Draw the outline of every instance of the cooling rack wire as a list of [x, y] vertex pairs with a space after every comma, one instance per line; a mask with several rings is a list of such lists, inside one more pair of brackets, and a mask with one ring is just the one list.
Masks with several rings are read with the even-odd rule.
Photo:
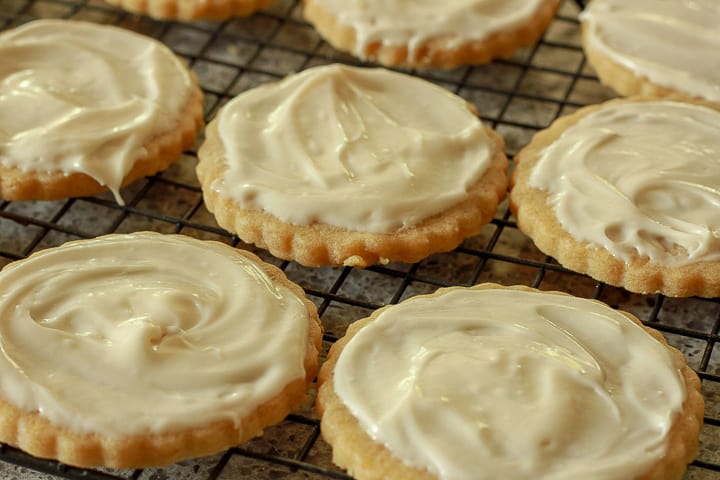
[[[52, 202], [0, 202], [0, 266], [69, 240], [117, 232], [151, 230], [217, 240], [255, 251], [265, 260], [282, 268], [290, 279], [300, 284], [318, 307], [325, 330], [325, 349], [343, 334], [348, 324], [371, 313], [376, 308], [443, 287], [492, 281], [508, 285], [521, 284], [600, 300], [637, 315], [644, 323], [661, 331], [672, 345], [680, 349], [701, 378], [707, 405], [699, 457], [689, 468], [686, 480], [720, 479], [720, 349], [716, 348], [720, 323], [720, 299], [672, 299], [657, 295], [635, 295], [568, 271], [537, 250], [529, 239], [518, 231], [505, 202], [489, 225], [454, 251], [433, 256], [415, 265], [392, 264], [365, 269], [339, 268], [311, 269], [276, 259], [243, 243], [217, 226], [205, 208], [194, 172], [197, 152], [193, 149], [167, 171], [123, 189], [127, 205], [120, 208], [109, 195]], [[161, 22], [125, 13], [98, 0], [0, 0], [0, 30], [38, 18], [68, 18], [117, 25], [160, 39], [188, 62], [199, 78], [206, 96], [205, 115], [209, 120], [226, 101], [244, 90], [314, 65], [334, 62], [359, 63], [329, 47], [304, 20], [298, 0], [278, 0], [273, 6], [249, 18], [221, 22]], [[613, 98], [612, 92], [599, 84], [580, 47], [577, 16], [583, 2], [566, 0], [540, 44], [488, 65], [447, 71], [411, 72], [459, 94], [476, 105], [484, 121], [505, 137], [510, 157], [523, 147], [536, 131], [579, 107]], [[0, 443], [0, 479], [28, 480], [82, 479], [89, 480], [201, 480], [351, 479], [332, 464], [330, 450], [320, 437], [318, 418], [309, 405], [252, 442], [214, 456], [187, 461], [167, 468], [118, 471], [80, 469], [34, 458]]]

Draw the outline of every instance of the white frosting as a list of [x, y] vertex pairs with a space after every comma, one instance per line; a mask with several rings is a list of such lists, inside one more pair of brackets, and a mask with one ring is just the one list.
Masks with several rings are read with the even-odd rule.
[[564, 295], [499, 289], [458, 289], [433, 297], [417, 297], [382, 312], [373, 322], [363, 328], [347, 343], [335, 367], [334, 386], [337, 394], [371, 437], [386, 446], [395, 457], [444, 480], [577, 480], [624, 480], [636, 478], [665, 453], [672, 421], [685, 399], [684, 383], [666, 348], [627, 318], [603, 304]]
[[138, 159], [145, 155], [144, 144], [155, 136], [174, 128], [191, 91], [192, 81], [187, 70], [169, 49], [153, 39], [120, 28], [74, 21], [52, 20], [38, 20], [0, 34], [0, 164], [26, 171], [84, 173], [110, 189], [122, 205], [119, 190], [123, 180]]
[[586, 28], [588, 47], [600, 52], [656, 84], [713, 101], [720, 101], [720, 3], [715, 0], [593, 0], [581, 16]]
[[408, 58], [414, 58], [416, 49], [429, 39], [440, 37], [450, 37], [458, 46], [469, 40], [481, 40], [493, 33], [518, 27], [530, 20], [544, 0], [449, 0], [443, 2], [432, 0], [313, 0], [317, 5], [334, 16], [339, 24], [352, 28], [356, 31], [355, 55], [364, 58], [368, 44], [376, 42], [392, 46], [409, 46]]
[[464, 200], [470, 187], [485, 173], [490, 161], [493, 144], [484, 127], [464, 100], [431, 83], [405, 75], [381, 69], [363, 69], [333, 65], [313, 68], [279, 82], [245, 92], [226, 105], [219, 115], [218, 131], [226, 153], [227, 170], [211, 187], [246, 208], [261, 209], [288, 223], [306, 225], [318, 222], [359, 231], [386, 232], [413, 225]]
[[272, 282], [262, 269], [224, 244], [202, 241], [180, 236], [141, 233], [74, 242], [41, 252], [0, 271], [0, 386], [2, 398], [24, 410], [36, 410], [56, 424], [77, 430], [116, 434], [129, 434], [169, 431], [228, 419], [237, 422], [278, 393], [290, 382], [303, 378], [308, 326], [308, 311], [300, 298], [285, 287]]
[[638, 102], [611, 105], [588, 115], [569, 128], [543, 152], [529, 179], [530, 185], [548, 192], [553, 209], [563, 228], [575, 238], [603, 247], [616, 257], [627, 262], [637, 255], [649, 257], [654, 263], [665, 266], [679, 266], [696, 262], [720, 260], [720, 112], [705, 107], [675, 102]]

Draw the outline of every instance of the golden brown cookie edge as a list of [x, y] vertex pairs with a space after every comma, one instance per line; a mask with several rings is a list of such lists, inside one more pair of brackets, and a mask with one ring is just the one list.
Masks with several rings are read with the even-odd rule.
[[[289, 224], [264, 211], [244, 208], [231, 199], [223, 196], [213, 188], [213, 183], [223, 175], [225, 170], [225, 151], [218, 133], [217, 117], [207, 126], [205, 143], [199, 148], [197, 171], [207, 209], [213, 213], [218, 224], [244, 241], [265, 249], [278, 258], [295, 261], [306, 266], [342, 265], [360, 267], [393, 261], [414, 263], [434, 253], [449, 251], [455, 248], [465, 239], [478, 233], [483, 226], [491, 221], [507, 191], [507, 162], [502, 138], [489, 128], [485, 127], [493, 145], [490, 163], [485, 173], [469, 190], [468, 198], [445, 211], [431, 217], [412, 227], [389, 233], [372, 233], [355, 231], [324, 224], [302, 226]], [[468, 108], [475, 111], [469, 103]]]
[[146, 15], [159, 20], [179, 20], [183, 21], [202, 20], [224, 20], [234, 16], [242, 17], [250, 15], [274, 2], [276, 0], [212, 0], [208, 1], [192, 0], [104, 0], [109, 4], [136, 14]]
[[[668, 97], [679, 100], [708, 102], [708, 100], [671, 87], [660, 85], [620, 63], [590, 45], [587, 23], [583, 22], [581, 26], [583, 51], [590, 66], [592, 66], [601, 83], [611, 88], [622, 97], [638, 96], [662, 98]], [[711, 102], [719, 106], [720, 102]]]
[[[378, 41], [370, 43], [363, 52], [365, 59], [387, 66], [426, 69], [434, 68], [449, 69], [465, 65], [475, 65], [488, 63], [494, 59], [508, 57], [519, 48], [535, 44], [550, 25], [560, 4], [560, 0], [544, 0], [533, 15], [529, 22], [513, 29], [493, 33], [480, 40], [469, 40], [459, 43], [455, 36], [443, 36], [427, 39], [415, 48], [413, 58], [409, 58], [410, 50], [409, 45], [395, 46]], [[304, 0], [304, 16], [316, 29], [325, 40], [336, 49], [354, 55], [357, 39], [357, 35], [353, 27], [340, 24], [336, 16], [320, 7], [314, 0]]]
[[529, 186], [528, 179], [543, 150], [561, 136], [563, 132], [584, 117], [607, 106], [622, 103], [659, 101], [657, 100], [682, 101], [720, 110], [718, 106], [702, 101], [689, 101], [683, 98], [667, 97], [661, 99], [649, 97], [635, 97], [626, 99], [618, 99], [583, 108], [574, 113], [556, 120], [550, 127], [537, 133], [528, 145], [519, 152], [514, 160], [516, 166], [512, 174], [510, 184], [510, 207], [517, 220], [518, 228], [533, 240], [539, 250], [555, 259], [565, 267], [611, 285], [619, 286], [636, 293], [660, 293], [672, 297], [687, 297], [691, 296], [712, 297], [720, 296], [720, 262], [700, 262], [677, 267], [665, 267], [653, 263], [646, 257], [634, 256], [628, 263], [615, 257], [606, 249], [588, 242], [576, 240], [562, 228], [549, 203], [549, 196], [546, 192]]
[[[204, 126], [203, 111], [203, 95], [196, 76], [190, 71], [193, 85], [187, 101], [174, 126], [170, 129], [151, 138], [143, 147], [144, 153], [139, 157], [123, 180], [122, 186], [128, 185], [136, 180], [152, 175], [166, 169], [173, 163], [180, 159], [183, 151], [192, 147], [197, 136]], [[5, 167], [0, 164], [0, 199], [10, 201], [41, 200], [54, 200], [86, 196], [108, 191], [108, 187], [99, 183], [87, 174], [81, 173], [67, 173], [60, 171], [51, 172], [41, 171], [25, 171], [16, 167]]]
[[[393, 306], [387, 306], [373, 312], [369, 317], [354, 322], [349, 326], [345, 335], [332, 346], [318, 376], [318, 392], [316, 407], [321, 416], [321, 431], [323, 438], [332, 446], [334, 462], [359, 480], [438, 480], [427, 471], [410, 467], [397, 458], [384, 446], [374, 441], [365, 431], [336, 393], [333, 384], [333, 372], [338, 359], [347, 343], [365, 326], [376, 319], [382, 312]], [[676, 416], [669, 434], [666, 455], [652, 466], [648, 471], [632, 480], [681, 480], [688, 465], [693, 461], [697, 453], [704, 412], [704, 404], [699, 377], [688, 365], [682, 353], [669, 345], [663, 335], [653, 329], [646, 327], [634, 316], [628, 312], [617, 311], [644, 329], [648, 334], [660, 342], [669, 352], [674, 366], [678, 369], [685, 385], [687, 395], [681, 410]], [[421, 297], [435, 297], [456, 289], [500, 289], [537, 292], [573, 296], [564, 292], [554, 291], [543, 291], [525, 286], [504, 286], [492, 283], [484, 283], [470, 287], [449, 287]], [[606, 305], [598, 300], [589, 300], [601, 304]]]
[[[81, 432], [55, 425], [38, 411], [25, 411], [8, 402], [0, 396], [0, 441], [16, 447], [36, 457], [51, 459], [77, 467], [138, 468], [163, 466], [185, 459], [213, 454], [247, 441], [262, 434], [264, 428], [280, 422], [290, 413], [308, 401], [307, 392], [317, 373], [323, 332], [316, 306], [306, 297], [302, 288], [288, 279], [282, 270], [263, 261], [252, 253], [213, 241], [204, 241], [220, 245], [255, 262], [275, 281], [287, 288], [301, 299], [308, 313], [308, 332], [304, 362], [305, 377], [289, 383], [274, 397], [260, 405], [236, 425], [231, 420], [215, 422], [205, 426], [160, 433], [114, 436], [91, 432]], [[163, 235], [155, 232], [135, 232], [146, 234]]]

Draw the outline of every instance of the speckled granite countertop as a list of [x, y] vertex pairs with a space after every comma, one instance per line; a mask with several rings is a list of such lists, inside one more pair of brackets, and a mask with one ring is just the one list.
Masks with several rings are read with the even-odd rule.
[[[505, 204], [501, 205], [495, 220], [454, 252], [435, 255], [415, 265], [394, 264], [362, 270], [346, 268], [309, 269], [275, 259], [260, 250], [257, 254], [284, 269], [290, 279], [302, 285], [318, 306], [325, 329], [325, 348], [343, 334], [348, 324], [380, 306], [447, 285], [468, 285], [489, 281], [508, 285], [521, 284], [596, 298], [630, 312], [661, 330], [672, 345], [683, 351], [691, 366], [700, 372], [707, 403], [706, 420], [698, 460], [688, 469], [687, 480], [720, 479], [720, 354], [716, 345], [720, 323], [720, 299], [673, 299], [632, 294], [566, 271], [542, 254], [516, 228]], [[98, 0], [0, 0], [0, 30], [36, 18], [70, 18], [119, 25], [160, 39], [189, 61], [206, 94], [206, 117], [210, 119], [227, 99], [256, 85], [313, 65], [337, 61], [355, 63], [353, 59], [334, 51], [303, 21], [298, 1], [283, 0], [253, 17], [218, 23], [166, 23], [126, 14]], [[476, 104], [482, 117], [506, 139], [509, 156], [516, 153], [536, 131], [547, 126], [552, 120], [579, 107], [614, 97], [612, 92], [600, 85], [585, 61], [580, 45], [576, 2], [566, 1], [540, 45], [517, 52], [512, 58], [479, 67], [422, 74]], [[34, 251], [70, 240], [113, 232], [152, 230], [231, 242], [235, 240], [219, 228], [204, 207], [194, 172], [196, 157], [193, 150], [162, 175], [134, 183], [122, 192], [129, 205], [120, 209], [109, 195], [57, 202], [0, 202], [0, 266]], [[8, 480], [45, 480], [65, 478], [166, 480], [244, 479], [253, 480], [347, 478], [332, 464], [329, 447], [320, 439], [317, 418], [310, 405], [250, 443], [215, 456], [188, 461], [167, 468], [132, 471], [79, 470], [35, 460], [9, 448], [0, 448], [0, 478]]]

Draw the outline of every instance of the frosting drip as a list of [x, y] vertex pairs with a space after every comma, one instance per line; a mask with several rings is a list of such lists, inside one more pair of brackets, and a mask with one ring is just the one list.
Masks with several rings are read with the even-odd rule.
[[314, 0], [322, 9], [331, 13], [341, 25], [351, 27], [356, 31], [355, 55], [364, 58], [366, 49], [370, 43], [379, 42], [387, 45], [398, 46], [409, 45], [409, 58], [414, 58], [414, 51], [427, 40], [437, 37], [449, 36], [459, 45], [468, 40], [480, 40], [495, 32], [514, 28], [530, 20], [543, 0], [453, 0], [442, 2], [434, 0], [344, 0]]
[[39, 411], [56, 424], [79, 430], [116, 434], [159, 432], [196, 426], [227, 419], [237, 422], [280, 392], [290, 382], [303, 378], [309, 313], [300, 298], [281, 285], [274, 284], [261, 268], [226, 245], [177, 236], [144, 233], [102, 237], [49, 249], [6, 267], [0, 274], [0, 371], [0, 385], [4, 399], [20, 408]]
[[720, 101], [720, 33], [720, 4], [715, 0], [593, 0], [581, 16], [586, 28], [588, 47], [594, 48], [642, 76], [659, 85], [713, 101]]
[[122, 205], [119, 189], [137, 159], [145, 155], [144, 144], [155, 136], [173, 128], [190, 94], [192, 82], [189, 74], [172, 52], [157, 41], [123, 29], [74, 21], [40, 20], [0, 34], [0, 138], [0, 163], [6, 167], [16, 167], [24, 171], [84, 173], [110, 189]]
[[223, 108], [218, 121], [219, 136], [226, 151], [227, 170], [212, 188], [246, 208], [261, 209], [288, 223], [303, 225], [319, 222], [352, 230], [386, 232], [413, 225], [464, 200], [470, 186], [476, 183], [489, 166], [492, 143], [482, 124], [464, 100], [430, 83], [405, 75], [381, 69], [372, 70], [333, 65], [314, 68], [287, 78], [282, 82], [246, 91]]
[[640, 102], [611, 105], [588, 115], [567, 130], [543, 152], [529, 179], [530, 185], [548, 192], [553, 209], [562, 227], [576, 239], [589, 242], [607, 249], [614, 256], [627, 262], [637, 255], [649, 257], [651, 261], [663, 266], [680, 266], [695, 262], [720, 260], [720, 113], [706, 107], [674, 102]]
[[682, 379], [665, 347], [628, 319], [603, 304], [564, 295], [499, 289], [454, 289], [439, 296], [415, 298], [384, 311], [347, 343], [337, 363], [333, 377], [336, 393], [372, 438], [382, 443], [401, 461], [444, 479], [463, 480], [494, 479], [522, 480], [537, 479], [567, 480], [581, 478], [597, 480], [625, 480], [642, 474], [667, 449], [667, 437], [674, 414], [680, 410], [686, 393]]

